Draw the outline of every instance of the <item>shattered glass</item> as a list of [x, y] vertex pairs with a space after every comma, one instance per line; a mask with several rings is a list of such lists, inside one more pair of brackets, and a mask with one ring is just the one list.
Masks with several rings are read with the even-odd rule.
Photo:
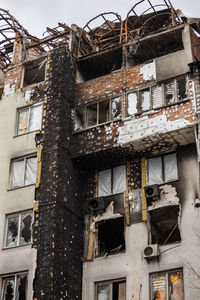
[[14, 291], [15, 279], [14, 277], [10, 277], [10, 278], [3, 279], [3, 296], [2, 300], [15, 300], [14, 297]]
[[122, 115], [122, 97], [117, 97], [113, 99], [112, 100], [112, 109], [111, 116], [112, 120], [118, 118], [120, 118]]
[[170, 80], [172, 81], [167, 81], [169, 82], [165, 83], [165, 95], [166, 103], [167, 105], [171, 104], [175, 102], [175, 98], [174, 85], [174, 80]]
[[97, 124], [97, 104], [92, 104], [94, 105], [88, 105], [87, 108], [87, 127], [93, 126]]
[[16, 246], [18, 242], [18, 233], [19, 219], [19, 215], [14, 216], [8, 218], [7, 237], [6, 242], [6, 247], [12, 246]]
[[97, 286], [97, 300], [109, 300], [110, 298], [110, 291], [108, 283], [107, 285], [101, 285]]
[[27, 244], [31, 242], [31, 236], [32, 230], [31, 231], [32, 222], [32, 212], [25, 212], [27, 213], [22, 213], [21, 218], [20, 233], [20, 237], [19, 244], [22, 245]]
[[26, 292], [27, 278], [27, 274], [19, 274], [21, 275], [17, 275], [17, 282], [16, 291], [15, 300], [26, 300]]

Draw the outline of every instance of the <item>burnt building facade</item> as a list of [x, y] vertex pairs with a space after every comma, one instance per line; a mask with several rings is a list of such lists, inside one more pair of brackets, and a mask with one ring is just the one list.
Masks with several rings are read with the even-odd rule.
[[[0, 21], [5, 23], [0, 33], [3, 37], [1, 45], [1, 82], [0, 119], [2, 130], [1, 140], [0, 203], [0, 290], [1, 300], [17, 299], [122, 300], [157, 300], [183, 300], [198, 299], [199, 273], [199, 216], [200, 212], [199, 177], [199, 167], [200, 51], [200, 34], [199, 19], [186, 18], [180, 10], [175, 10], [169, 1], [163, 1], [162, 5], [156, 7], [149, 1], [142, 0], [130, 9], [124, 22], [116, 13], [104, 13], [91, 20], [82, 29], [75, 25], [69, 27], [61, 22], [57, 28], [47, 29], [47, 34], [42, 40], [32, 36], [5, 10], [0, 11]], [[144, 13], [136, 14], [141, 4], [147, 4]], [[7, 25], [12, 30], [13, 36], [6, 36]], [[100, 26], [95, 28], [96, 21]]]

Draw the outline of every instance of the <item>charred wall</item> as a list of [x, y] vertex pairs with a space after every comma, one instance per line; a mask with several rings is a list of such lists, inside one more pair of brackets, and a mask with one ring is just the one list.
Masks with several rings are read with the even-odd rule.
[[71, 105], [74, 98], [74, 62], [70, 54], [67, 52], [66, 47], [60, 47], [49, 54], [47, 66], [47, 78], [46, 97], [44, 101], [43, 126], [42, 131], [37, 137], [37, 144], [43, 146], [42, 157], [42, 169], [40, 185], [36, 192], [35, 199], [39, 205], [35, 212], [34, 237], [34, 246], [37, 250], [37, 265], [33, 287], [35, 299], [81, 299], [81, 288], [82, 266], [81, 256], [83, 247], [82, 242], [83, 238], [83, 211], [82, 206], [83, 194], [84, 176], [77, 167], [76, 163], [71, 160], [70, 144], [71, 138]]

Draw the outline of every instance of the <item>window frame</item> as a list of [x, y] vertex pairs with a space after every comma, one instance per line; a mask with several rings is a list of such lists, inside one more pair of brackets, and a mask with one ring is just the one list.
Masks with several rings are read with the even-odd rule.
[[[124, 166], [125, 168], [125, 173], [126, 189], [127, 187], [127, 168], [126, 164], [121, 164], [123, 165], [119, 165], [114, 167], [101, 170], [98, 170], [98, 176], [97, 187], [97, 191], [98, 197], [108, 197], [112, 195], [115, 195], [123, 193], [124, 192], [118, 193], [113, 193], [114, 187], [114, 170], [115, 168]], [[111, 170], [111, 193], [109, 195], [105, 196], [99, 196], [99, 173], [103, 171], [107, 171], [105, 170]]]
[[[9, 186], [8, 190], [14, 190], [20, 188], [26, 187], [31, 185], [35, 185], [37, 176], [37, 153], [33, 153], [33, 154], [26, 155], [21, 157], [11, 159], [10, 161], [10, 165], [9, 180]], [[23, 185], [15, 187], [12, 187], [12, 183], [13, 169], [13, 163], [17, 161], [22, 161], [20, 160], [24, 160], [23, 175]], [[28, 158], [36, 158], [36, 171], [35, 182], [30, 184], [27, 184], [25, 185], [26, 166], [27, 165], [26, 162]]]
[[[186, 92], [186, 98], [179, 100], [178, 99], [178, 95], [177, 91], [178, 91], [177, 87], [177, 83], [179, 79], [184, 78], [187, 85], [188, 85], [188, 77], [186, 74], [174, 78], [168, 79], [162, 82], [155, 84], [155, 83], [148, 86], [147, 85], [142, 87], [139, 89], [134, 89], [130, 92], [126, 93], [127, 107], [127, 114], [128, 118], [130, 116], [141, 114], [141, 113], [160, 108], [173, 105], [180, 103], [189, 99], [189, 96]], [[152, 89], [159, 85], [163, 86], [162, 87], [162, 105], [157, 107], [153, 107], [153, 104]], [[137, 102], [136, 106], [137, 110], [137, 113], [133, 114], [128, 114], [128, 95], [133, 93], [136, 93], [137, 97]], [[166, 84], [171, 81], [173, 81], [173, 84], [175, 99], [173, 103], [167, 103], [166, 98]], [[142, 110], [141, 106], [142, 104], [141, 95], [142, 91], [149, 89], [149, 109]]]
[[[81, 131], [82, 131], [99, 126], [110, 123], [114, 121], [121, 120], [123, 116], [123, 105], [124, 97], [121, 93], [120, 95], [116, 95], [115, 97], [110, 97], [99, 101], [88, 103], [84, 105], [79, 105], [75, 107], [74, 106], [73, 113], [74, 118], [73, 122], [74, 126], [73, 127], [75, 133]], [[99, 123], [99, 107], [101, 103], [105, 102], [108, 101], [109, 103], [109, 120], [101, 123]], [[112, 101], [117, 98], [121, 98], [121, 115], [120, 117], [112, 118]], [[87, 108], [92, 105], [96, 105], [96, 124], [89, 126], [88, 125], [88, 110]], [[79, 129], [75, 129], [75, 120], [76, 110], [79, 109], [83, 109], [83, 118], [84, 124], [83, 128]]]
[[154, 272], [149, 274], [149, 284], [150, 300], [154, 300], [153, 297], [153, 291], [152, 280], [154, 276], [158, 276], [162, 274], [165, 274], [166, 288], [166, 300], [170, 300], [169, 297], [169, 277], [170, 273], [179, 272], [183, 273], [182, 274], [183, 286], [183, 295], [185, 295], [184, 286], [184, 275], [183, 268], [181, 267], [179, 268], [167, 270], [156, 272]]
[[16, 299], [16, 295], [17, 281], [17, 276], [24, 275], [26, 275], [26, 284], [25, 291], [26, 289], [25, 294], [27, 299], [28, 283], [28, 278], [29, 274], [28, 271], [23, 271], [21, 272], [13, 273], [9, 274], [5, 274], [1, 275], [1, 290], [0, 299], [3, 300], [5, 295], [4, 292], [4, 290], [5, 280], [9, 278], [14, 277], [14, 300]]
[[[41, 130], [42, 125], [42, 121], [41, 122], [40, 128], [33, 130], [29, 130], [30, 124], [30, 119], [31, 111], [34, 107], [41, 106], [42, 108], [42, 112], [43, 110], [43, 102], [40, 102], [30, 105], [22, 107], [17, 109], [17, 115], [16, 119], [15, 134], [16, 136], [20, 136], [26, 134], [39, 130]], [[28, 110], [27, 127], [27, 128], [26, 132], [20, 133], [19, 132], [19, 117], [21, 112], [26, 111]], [[42, 119], [42, 115], [41, 114], [41, 119]]]
[[[26, 246], [32, 244], [33, 240], [33, 235], [32, 237], [33, 231], [33, 219], [34, 217], [33, 210], [25, 210], [27, 211], [22, 211], [11, 214], [7, 214], [6, 216], [5, 223], [5, 228], [4, 245], [3, 249], [8, 249], [17, 247], [21, 247]], [[20, 239], [21, 226], [21, 222], [22, 216], [25, 213], [30, 213], [32, 214], [31, 231], [31, 238], [30, 242], [25, 244], [21, 244], [19, 243]], [[17, 242], [17, 244], [12, 246], [8, 246], [6, 245], [8, 232], [8, 221], [9, 217], [13, 217], [15, 216], [19, 216], [18, 225]]]
[[[28, 61], [24, 63], [23, 62], [23, 67], [21, 83], [20, 87], [24, 90], [28, 89], [30, 87], [36, 86], [41, 84], [45, 82], [46, 81], [47, 73], [47, 55], [44, 55], [44, 56], [34, 59]], [[38, 82], [25, 85], [24, 84], [26, 68], [30, 65], [35, 63], [37, 64], [36, 65], [40, 65], [39, 61], [44, 62], [45, 66], [44, 76], [44, 80]], [[38, 64], [36, 62], [38, 61]]]
[[[156, 183], [159, 185], [163, 185], [171, 182], [175, 182], [179, 180], [178, 163], [177, 156], [177, 152], [172, 152], [170, 153], [166, 153], [161, 155], [150, 157], [148, 158], [147, 163], [147, 169], [146, 174], [147, 184], [150, 185], [157, 184], [155, 183], [149, 183], [149, 159], [156, 158], [161, 158], [161, 164], [162, 168], [161, 172], [162, 176], [162, 182], [160, 183]], [[165, 168], [166, 168], [165, 166], [164, 157], [172, 154], [175, 154], [176, 162], [177, 175], [177, 179], [165, 180]]]
[[123, 278], [116, 279], [104, 281], [101, 281], [95, 282], [95, 300], [98, 300], [98, 296], [97, 292], [98, 290], [98, 286], [110, 285], [109, 286], [109, 292], [110, 290], [109, 300], [112, 300], [113, 294], [113, 283], [119, 282], [120, 283], [125, 283], [125, 300], [127, 296], [126, 285], [127, 287], [126, 282], [127, 281], [126, 278], [123, 277]]

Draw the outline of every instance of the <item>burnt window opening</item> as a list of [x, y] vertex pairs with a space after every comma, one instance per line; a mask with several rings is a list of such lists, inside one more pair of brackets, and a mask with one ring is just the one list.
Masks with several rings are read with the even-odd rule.
[[152, 300], [160, 300], [158, 299], [168, 300], [175, 299], [180, 300], [184, 300], [184, 296], [183, 277], [183, 273], [182, 269], [177, 269], [179, 270], [174, 270], [163, 272], [152, 274], [150, 276], [151, 299]]
[[127, 63], [128, 67], [131, 67], [136, 65], [141, 64], [152, 59], [166, 55], [180, 50], [184, 49], [182, 35], [182, 29], [178, 29], [170, 32], [166, 32], [162, 34], [149, 38], [141, 39], [139, 42], [130, 44], [127, 48]]
[[110, 254], [116, 254], [120, 252], [125, 250], [125, 246], [124, 227], [124, 219], [125, 218], [121, 217], [119, 218], [101, 221], [97, 223], [98, 237], [98, 251], [97, 256], [104, 256], [105, 254], [109, 255]]
[[45, 80], [46, 62], [46, 58], [42, 58], [42, 59], [35, 60], [24, 64], [24, 75], [23, 88], [32, 84], [36, 84], [44, 81]]
[[30, 244], [32, 241], [32, 226], [33, 212], [31, 211], [25, 211], [27, 212], [17, 213], [19, 214], [9, 215], [7, 216], [6, 231], [6, 238], [5, 245], [7, 248], [16, 246], [20, 246]]
[[89, 57], [80, 58], [78, 61], [78, 71], [81, 75], [81, 78], [86, 81], [95, 78], [109, 74], [114, 71], [121, 69], [122, 63], [122, 48], [118, 48], [113, 50], [112, 50], [101, 53], [95, 54]]
[[126, 165], [122, 165], [111, 169], [107, 169], [102, 171], [99, 171], [98, 176], [98, 195], [99, 197], [122, 193], [126, 190]]
[[148, 161], [147, 179], [148, 185], [158, 184], [162, 184], [173, 181], [178, 180], [178, 173], [177, 160], [176, 153], [172, 153], [170, 154], [166, 154], [166, 155], [149, 158]]
[[160, 83], [154, 86], [129, 93], [127, 96], [128, 116], [133, 115], [145, 111], [152, 109], [155, 109], [160, 107], [177, 103], [188, 99], [187, 84], [187, 76], [180, 76], [180, 77], [173, 79], [168, 80], [162, 83]]
[[178, 226], [178, 222], [179, 206], [175, 205], [177, 206], [173, 206], [156, 209], [150, 212], [151, 228], [151, 243], [154, 244], [160, 244], [160, 245], [172, 243], [181, 241], [181, 239], [180, 232]]
[[96, 299], [99, 300], [126, 300], [126, 281], [121, 279], [122, 280], [118, 280], [106, 282], [101, 282], [96, 284]]
[[1, 299], [4, 300], [26, 300], [27, 298], [27, 280], [28, 274], [26, 273], [22, 273], [24, 274], [16, 274], [8, 276], [3, 276], [2, 279], [3, 288], [2, 289], [2, 295]]
[[76, 107], [74, 110], [74, 130], [76, 131], [81, 130], [102, 124], [115, 120], [120, 119], [122, 116], [122, 96], [118, 96], [118, 97], [107, 99], [107, 100], [91, 104], [88, 105], [83, 107]]

